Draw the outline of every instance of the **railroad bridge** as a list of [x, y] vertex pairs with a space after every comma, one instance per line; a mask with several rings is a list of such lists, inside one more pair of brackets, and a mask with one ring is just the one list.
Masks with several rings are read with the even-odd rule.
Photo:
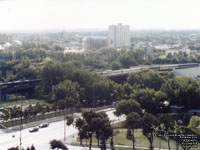
[[34, 79], [36, 80], [31, 80], [17, 81], [5, 83], [0, 83], [0, 101], [4, 101], [9, 99], [8, 96], [8, 94], [15, 94], [15, 95], [19, 94], [26, 95], [28, 92], [30, 96], [34, 91], [35, 86], [39, 85], [41, 82], [41, 80], [39, 79]]
[[97, 72], [100, 74], [104, 76], [106, 76], [110, 78], [110, 79], [115, 81], [117, 82], [121, 82], [125, 81], [128, 76], [129, 73], [140, 71], [147, 69], [155, 70], [160, 71], [173, 71], [175, 70], [189, 68], [197, 67], [200, 65], [197, 63], [186, 63], [184, 64], [176, 64], [160, 65], [150, 66], [136, 67], [128, 69], [114, 70], [108, 70], [101, 72]]

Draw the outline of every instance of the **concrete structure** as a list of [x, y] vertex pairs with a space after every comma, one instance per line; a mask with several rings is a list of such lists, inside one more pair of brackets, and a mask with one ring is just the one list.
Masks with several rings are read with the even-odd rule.
[[152, 54], [153, 54], [154, 50], [154, 47], [150, 46], [145, 46], [144, 49], [145, 54], [148, 59], [148, 56]]
[[182, 76], [191, 77], [195, 80], [200, 80], [200, 67], [195, 67], [193, 68], [187, 68], [183, 69], [175, 70], [173, 72], [175, 76]]
[[127, 25], [117, 24], [119, 25], [110, 25], [109, 28], [109, 35], [108, 35], [110, 39], [110, 41], [109, 45], [112, 46], [117, 47], [115, 48], [126, 47], [130, 47], [130, 27]]
[[21, 81], [17, 81], [5, 83], [0, 83], [0, 102], [2, 101], [9, 100], [8, 98], [8, 94], [21, 94], [26, 95], [26, 93], [29, 93], [30, 94], [34, 92], [35, 85], [36, 86], [40, 84], [41, 84], [41, 80], [40, 79], [36, 79], [34, 80], [29, 80]]
[[200, 116], [200, 109], [192, 109], [187, 112], [191, 115]]
[[186, 53], [184, 54], [189, 55], [195, 52], [193, 50], [193, 52], [189, 49], [177, 49], [179, 50], [171, 49], [167, 49], [169, 50], [165, 50], [165, 54], [166, 56], [171, 53], [171, 55], [179, 54], [180, 53], [184, 53], [182, 54]]
[[86, 50], [93, 50], [102, 48], [108, 46], [108, 38], [103, 36], [88, 36], [90, 37], [85, 37], [83, 40], [82, 45], [83, 43], [83, 49]]
[[[183, 72], [181, 71], [186, 70], [187, 73], [187, 69], [194, 70], [194, 71], [197, 70], [194, 76], [197, 77], [199, 73], [200, 74], [200, 71], [199, 67], [200, 68], [198, 63], [187, 63], [183, 64], [176, 64], [162, 65], [152, 66], [136, 67], [128, 69], [114, 70], [107, 70], [102, 72], [98, 72], [98, 73], [103, 75], [104, 76], [115, 76], [128, 74], [133, 72], [140, 71], [147, 69], [155, 70], [160, 71], [173, 71], [173, 73], [177, 76], [188, 76], [184, 74], [182, 75], [176, 74], [176, 70], [178, 74], [178, 72]], [[192, 71], [189, 72], [192, 73]], [[192, 75], [189, 76], [192, 77]], [[199, 74], [199, 78], [200, 76]]]

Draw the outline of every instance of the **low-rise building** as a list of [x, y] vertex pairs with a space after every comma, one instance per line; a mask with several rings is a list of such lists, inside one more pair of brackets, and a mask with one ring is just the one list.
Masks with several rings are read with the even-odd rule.
[[110, 40], [106, 37], [102, 36], [88, 36], [90, 37], [85, 37], [83, 40], [82, 45], [83, 43], [83, 49], [88, 50], [92, 50], [99, 49], [105, 47], [109, 46], [108, 45], [108, 40]]
[[155, 48], [151, 46], [145, 46], [144, 49], [144, 51], [147, 57], [152, 54], [153, 54]]

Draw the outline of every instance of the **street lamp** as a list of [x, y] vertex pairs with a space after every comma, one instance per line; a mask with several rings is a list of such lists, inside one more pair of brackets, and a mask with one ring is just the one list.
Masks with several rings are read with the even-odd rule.
[[69, 117], [69, 115], [67, 116], [68, 115], [64, 116], [64, 141], [66, 141], [66, 125], [70, 126], [72, 124], [73, 126], [73, 121], [74, 121], [73, 117], [72, 113]]
[[66, 140], [66, 116], [64, 116], [64, 143]]
[[169, 103], [166, 99], [163, 103], [165, 107], [166, 105], [166, 108], [169, 104]]
[[[16, 138], [20, 140], [21, 137], [19, 137], [14, 134], [12, 134], [12, 138]], [[23, 149], [22, 148], [22, 146], [20, 144], [19, 150]]]
[[166, 100], [162, 103], [160, 104], [164, 104], [160, 107], [161, 111], [161, 115], [162, 113], [163, 108], [168, 106], [169, 104], [170, 103]]
[[162, 127], [159, 127], [157, 131], [159, 138], [159, 150], [161, 149], [161, 138], [164, 132], [165, 131], [160, 128]]
[[22, 144], [22, 131], [21, 133], [23, 125], [22, 123], [24, 122], [22, 122], [23, 108], [22, 109], [23, 105], [23, 100], [21, 100], [21, 113], [20, 126], [20, 150], [21, 150]]
[[182, 120], [179, 119], [176, 123], [176, 150], [180, 149], [179, 148], [179, 142], [177, 142], [177, 141], [179, 137], [179, 135], [177, 135], [179, 131], [178, 132], [179, 128], [180, 130], [179, 125], [182, 125]]
[[[116, 149], [114, 147], [113, 140], [114, 128], [112, 127], [113, 130], [111, 140], [110, 147], [111, 145], [111, 150], [112, 150]], [[113, 126], [115, 121], [118, 121], [114, 119], [115, 120], [110, 121], [112, 122], [112, 126]]]
[[[159, 150], [161, 149], [161, 138], [162, 134], [164, 131], [160, 129], [158, 130], [159, 134], [160, 135], [161, 135], [159, 139]], [[166, 107], [170, 104], [169, 103], [166, 99], [163, 103], [164, 107]], [[161, 111], [161, 115], [162, 113], [163, 106], [160, 107]]]

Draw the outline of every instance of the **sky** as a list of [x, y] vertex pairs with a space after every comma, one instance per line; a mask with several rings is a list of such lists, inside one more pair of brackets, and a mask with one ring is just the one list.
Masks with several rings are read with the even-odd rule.
[[130, 26], [132, 30], [143, 29], [159, 29], [167, 30], [176, 29], [180, 30], [185, 29], [200, 29], [200, 0], [0, 0], [0, 32], [4, 31], [8, 32], [23, 31], [41, 31], [64, 30], [94, 29], [103, 29], [107, 30], [109, 25], [119, 23], [131, 25]]

